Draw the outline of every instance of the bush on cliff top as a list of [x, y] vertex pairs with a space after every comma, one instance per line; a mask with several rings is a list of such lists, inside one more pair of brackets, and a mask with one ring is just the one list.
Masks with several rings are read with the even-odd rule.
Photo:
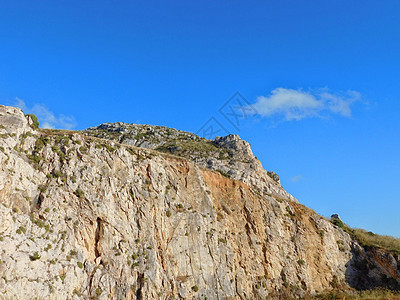
[[33, 129], [37, 129], [39, 126], [39, 121], [36, 115], [32, 114], [28, 114], [25, 116], [29, 116], [32, 119], [33, 123], [31, 126]]

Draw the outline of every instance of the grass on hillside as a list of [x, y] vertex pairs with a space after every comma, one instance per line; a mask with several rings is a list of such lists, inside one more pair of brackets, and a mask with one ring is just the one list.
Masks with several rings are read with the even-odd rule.
[[379, 235], [369, 231], [368, 233], [365, 229], [351, 228], [342, 221], [338, 219], [332, 219], [331, 222], [335, 225], [341, 228], [346, 232], [350, 234], [350, 235], [354, 240], [358, 241], [361, 246], [366, 247], [376, 247], [388, 250], [389, 251], [394, 254], [400, 255], [400, 239], [391, 236], [383, 235]]
[[168, 144], [165, 144], [155, 149], [161, 152], [173, 153], [179, 156], [188, 156], [191, 154], [196, 154], [202, 156], [209, 156], [216, 153], [222, 157], [225, 153], [229, 153], [226, 149], [215, 146], [212, 142], [205, 140], [182, 140], [178, 141], [176, 140]]
[[395, 238], [391, 236], [374, 234], [373, 232], [367, 232], [366, 230], [354, 228], [355, 229], [351, 229], [353, 235], [358, 242], [363, 246], [370, 246], [383, 248], [388, 250], [393, 253], [400, 255], [400, 238]]

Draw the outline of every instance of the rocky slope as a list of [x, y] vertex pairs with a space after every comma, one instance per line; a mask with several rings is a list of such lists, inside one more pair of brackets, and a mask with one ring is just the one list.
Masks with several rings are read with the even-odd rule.
[[[248, 144], [234, 135], [209, 142], [190, 134], [185, 139], [179, 131], [176, 138], [166, 139], [160, 134], [159, 142], [144, 145], [136, 139], [121, 138], [121, 133], [109, 129], [116, 125], [108, 124], [105, 129], [93, 128], [84, 132], [34, 130], [33, 119], [16, 108], [0, 106], [0, 298], [5, 299], [181, 299], [261, 299], [292, 296], [300, 297], [340, 286], [361, 288], [379, 286], [397, 287], [399, 280], [398, 257], [380, 249], [364, 249], [340, 228], [299, 203], [281, 188], [278, 178], [261, 170], [261, 165], [254, 157]], [[135, 133], [125, 133], [124, 137], [132, 137]]]

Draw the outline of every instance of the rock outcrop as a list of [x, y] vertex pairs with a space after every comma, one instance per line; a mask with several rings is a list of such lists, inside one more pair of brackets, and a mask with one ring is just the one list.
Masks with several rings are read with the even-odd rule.
[[[33, 129], [31, 119], [18, 109], [0, 106], [0, 298], [7, 299], [203, 299], [262, 299], [289, 296], [299, 297], [327, 290], [340, 285], [357, 287], [389, 284], [396, 285], [399, 281], [398, 258], [387, 252], [364, 249], [344, 231], [313, 211], [300, 204], [280, 187], [279, 181], [271, 178], [254, 157], [248, 144], [237, 136], [218, 138], [211, 142], [202, 140], [193, 135], [170, 130], [169, 136], [176, 133], [175, 145], [169, 140], [164, 144], [161, 138], [139, 142], [140, 136], [134, 139], [125, 127], [106, 136], [109, 128], [101, 133], [98, 129], [79, 132]], [[241, 164], [255, 167], [244, 172]], [[209, 165], [210, 155], [214, 151], [215, 155]], [[200, 152], [207, 155], [196, 159]], [[206, 151], [202, 150], [201, 143], [205, 143]], [[169, 151], [173, 146], [181, 149]], [[184, 143], [178, 138], [190, 140]], [[227, 171], [223, 166], [231, 166]]]
[[[249, 143], [243, 140], [237, 135], [232, 134], [224, 137], [217, 137], [213, 140], [208, 140], [199, 137], [194, 134], [164, 127], [158, 126], [129, 124], [118, 122], [120, 123], [106, 123], [85, 130], [85, 134], [88, 135], [112, 140], [124, 144], [161, 151], [184, 157], [194, 162], [202, 168], [220, 172], [224, 176], [244, 182], [254, 190], [262, 195], [274, 196], [298, 202], [296, 199], [282, 188], [278, 175], [273, 172], [267, 173], [263, 168], [261, 163], [253, 154]], [[275, 174], [273, 178], [271, 173]]]

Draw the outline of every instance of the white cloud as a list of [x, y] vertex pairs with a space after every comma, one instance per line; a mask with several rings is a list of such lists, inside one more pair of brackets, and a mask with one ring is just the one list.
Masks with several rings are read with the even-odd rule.
[[251, 106], [256, 110], [258, 114], [264, 117], [270, 117], [276, 115], [282, 116], [286, 121], [295, 120], [299, 120], [310, 117], [321, 117], [330, 114], [338, 114], [346, 117], [350, 117], [352, 113], [351, 109], [351, 105], [362, 98], [359, 92], [353, 91], [348, 91], [345, 93], [333, 93], [326, 89], [322, 89], [314, 91], [304, 91], [300, 89], [294, 90], [295, 89], [275, 88], [269, 96], [258, 96], [256, 103]]
[[14, 105], [22, 109], [25, 114], [31, 113], [35, 114], [38, 118], [40, 123], [40, 128], [53, 129], [72, 129], [76, 127], [76, 122], [74, 118], [75, 117], [62, 115], [57, 116], [51, 111], [44, 106], [39, 104], [36, 104], [32, 107], [30, 109], [22, 99], [16, 98]]
[[15, 102], [13, 105], [20, 108], [20, 109], [26, 113], [27, 113], [28, 110], [25, 103], [22, 99], [18, 98], [17, 99], [16, 97]]
[[303, 175], [302, 174], [298, 174], [300, 175], [297, 175], [291, 178], [290, 180], [293, 182], [297, 182], [303, 179]]

